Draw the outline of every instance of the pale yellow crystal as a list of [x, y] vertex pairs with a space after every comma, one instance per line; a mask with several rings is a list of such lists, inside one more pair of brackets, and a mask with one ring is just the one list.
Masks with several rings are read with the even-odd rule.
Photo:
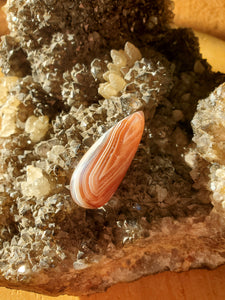
[[127, 63], [127, 57], [124, 51], [123, 50], [119, 50], [119, 51], [112, 49], [114, 50], [111, 50], [110, 54], [112, 58], [114, 64], [119, 67], [125, 67]]
[[116, 90], [112, 87], [110, 83], [106, 82], [107, 83], [102, 83], [100, 84], [98, 89], [98, 93], [104, 97], [106, 99], [108, 99], [112, 97], [117, 95], [117, 90]]
[[9, 90], [15, 85], [18, 80], [18, 78], [13, 76], [9, 76], [7, 77], [1, 76], [2, 73], [0, 72], [0, 106], [4, 104], [6, 102]]
[[126, 85], [126, 81], [119, 75], [115, 73], [111, 72], [109, 75], [109, 81], [111, 86], [118, 92], [122, 90], [125, 86]]
[[16, 119], [19, 103], [20, 105], [20, 101], [17, 98], [13, 96], [9, 96], [7, 99], [7, 100], [2, 106], [0, 109], [0, 137], [8, 137], [13, 134], [16, 133]]
[[141, 60], [142, 56], [140, 50], [131, 43], [129, 42], [128, 41], [125, 45], [124, 49], [125, 53], [126, 54], [128, 58], [127, 61], [127, 65], [130, 67], [134, 65], [135, 61]]
[[110, 53], [112, 58], [113, 63], [108, 63], [107, 65], [108, 71], [103, 74], [103, 79], [107, 81], [106, 83], [100, 83], [99, 87], [98, 92], [101, 95], [106, 99], [117, 96], [125, 87], [127, 83], [125, 79], [124, 80], [124, 75], [128, 72], [130, 68], [134, 65], [135, 61], [140, 60], [142, 56], [138, 48], [129, 42], [126, 42], [124, 50], [120, 50], [118, 51], [113, 49]]
[[49, 120], [48, 116], [41, 116], [37, 117], [33, 115], [32, 114], [27, 120], [25, 124], [25, 131], [30, 134], [30, 138], [32, 142], [37, 142], [41, 140], [45, 135], [47, 132], [49, 128]]
[[51, 187], [48, 180], [44, 174], [43, 175], [42, 169], [35, 167], [31, 165], [28, 165], [26, 170], [27, 174], [27, 181], [22, 182], [21, 185], [21, 190], [23, 195], [27, 197], [31, 197], [36, 196], [34, 197], [39, 198], [48, 195], [51, 190]]
[[109, 81], [109, 77], [110, 71], [108, 71], [103, 74], [103, 78], [105, 81]]
[[109, 76], [110, 74], [114, 74], [121, 77], [122, 75], [120, 71], [119, 70], [115, 71], [114, 70], [110, 70], [106, 72], [103, 74], [104, 81], [105, 80], [106, 81], [110, 81]]
[[107, 66], [108, 70], [116, 73], [120, 73], [120, 67], [119, 67], [112, 63], [108, 63]]

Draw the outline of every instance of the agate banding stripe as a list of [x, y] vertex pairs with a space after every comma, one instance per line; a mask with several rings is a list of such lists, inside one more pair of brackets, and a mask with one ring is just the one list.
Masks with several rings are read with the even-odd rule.
[[108, 202], [117, 189], [125, 175], [133, 159], [136, 152], [142, 136], [144, 127], [144, 114], [140, 111], [129, 116], [119, 122], [105, 133], [102, 137], [98, 139], [82, 158], [73, 173], [70, 185], [71, 194], [74, 201], [79, 205], [86, 208], [97, 208], [102, 206], [107, 202]]

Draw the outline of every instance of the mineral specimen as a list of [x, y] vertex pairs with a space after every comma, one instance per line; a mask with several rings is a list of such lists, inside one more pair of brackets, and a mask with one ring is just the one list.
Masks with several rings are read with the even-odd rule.
[[194, 133], [193, 141], [196, 143], [198, 153], [209, 163], [210, 174], [209, 175], [210, 179], [208, 188], [212, 191], [212, 202], [217, 212], [222, 215], [225, 215], [225, 183], [224, 179], [225, 173], [225, 145], [224, 141], [225, 133], [225, 84], [222, 84], [211, 93], [207, 99], [199, 101], [195, 115], [192, 122]]
[[[218, 85], [224, 81], [224, 75], [212, 73], [209, 66], [200, 56], [196, 39], [190, 30], [168, 28], [172, 15], [169, 0], [145, 1], [140, 0], [130, 1], [92, 0], [72, 1], [8, 0], [6, 10], [10, 33], [1, 39], [0, 66], [7, 77], [0, 77], [0, 141], [1, 145], [0, 154], [0, 281], [1, 285], [52, 294], [86, 294], [102, 290], [116, 282], [133, 280], [143, 275], [158, 272], [166, 269], [179, 271], [202, 266], [214, 267], [224, 262], [224, 226], [219, 215], [210, 214], [212, 207], [211, 203], [202, 199], [208, 192], [205, 187], [207, 177], [200, 176], [189, 167], [184, 159], [187, 148], [192, 138], [191, 120], [195, 111], [198, 99], [203, 99]], [[76, 205], [70, 195], [69, 184], [74, 169], [93, 143], [109, 129], [126, 117], [139, 110], [143, 110], [146, 122], [140, 146], [123, 181], [111, 200], [102, 207], [94, 210], [85, 209]], [[201, 164], [202, 171], [206, 164]]]
[[192, 121], [192, 125], [194, 132], [194, 136], [193, 141], [196, 143], [198, 151], [204, 159], [211, 163], [225, 164], [225, 146], [224, 142], [225, 132], [225, 84], [222, 84], [209, 95], [209, 97], [199, 102], [197, 107], [197, 111]]

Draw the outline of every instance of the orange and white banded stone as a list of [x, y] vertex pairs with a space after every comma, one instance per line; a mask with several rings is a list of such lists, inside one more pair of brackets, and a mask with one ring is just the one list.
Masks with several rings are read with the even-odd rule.
[[117, 189], [125, 175], [134, 157], [139, 145], [144, 129], [144, 113], [139, 111], [123, 119], [105, 133], [102, 137], [97, 140], [82, 158], [78, 164], [72, 175], [70, 186], [71, 195], [76, 204], [85, 208], [97, 208], [102, 206], [108, 202]]

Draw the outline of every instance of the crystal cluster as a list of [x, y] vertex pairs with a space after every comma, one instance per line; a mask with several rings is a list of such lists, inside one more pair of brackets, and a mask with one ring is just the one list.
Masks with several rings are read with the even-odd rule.
[[[126, 86], [116, 95], [108, 99], [102, 99], [95, 88], [92, 92], [95, 98], [94, 104], [90, 101], [85, 88], [87, 84], [86, 78], [90, 78], [96, 84], [102, 84], [107, 62], [97, 58], [88, 65], [76, 64], [71, 72], [71, 77], [67, 79], [68, 85], [73, 85], [74, 93], [69, 95], [67, 102], [63, 103], [47, 93], [45, 89], [29, 75], [23, 78], [7, 77], [2, 77], [2, 86], [5, 90], [0, 110], [1, 116], [1, 140], [3, 147], [1, 154], [2, 184], [2, 196], [3, 206], [7, 211], [7, 215], [16, 222], [16, 226], [23, 229], [23, 235], [33, 242], [36, 235], [46, 237], [48, 243], [50, 235], [53, 246], [51, 250], [51, 254], [45, 262], [46, 267], [51, 265], [55, 259], [65, 255], [53, 237], [57, 231], [57, 219], [64, 220], [70, 215], [74, 219], [82, 223], [95, 221], [87, 219], [85, 211], [73, 204], [69, 192], [69, 183], [72, 171], [83, 155], [92, 144], [98, 138], [108, 129], [125, 116], [143, 107], [147, 112], [152, 110], [152, 105], [156, 108], [159, 101], [171, 88], [171, 71], [164, 64], [164, 59], [160, 62], [161, 55], [158, 54], [158, 64], [152, 58], [133, 61], [140, 58], [140, 51], [131, 44], [127, 47], [135, 49], [135, 53], [132, 57], [133, 62], [129, 64], [125, 78]], [[42, 260], [48, 246], [44, 237], [38, 247], [39, 255], [39, 261], [26, 262], [26, 270], [35, 270], [42, 267]], [[20, 265], [23, 265], [31, 249], [29, 243], [24, 242]], [[2, 259], [3, 269], [7, 264], [5, 257], [9, 250], [3, 247]], [[16, 205], [4, 206], [5, 201], [16, 201]], [[150, 104], [150, 95], [146, 99], [146, 93], [149, 89], [152, 93], [152, 104]], [[121, 244], [125, 237], [121, 233], [121, 238], [116, 242]], [[125, 230], [119, 225], [119, 231]], [[5, 277], [14, 275], [5, 273]], [[19, 237], [14, 232], [14, 239]], [[111, 206], [107, 214], [111, 214]], [[66, 82], [62, 88], [65, 91]], [[133, 106], [135, 98], [137, 105]], [[99, 98], [99, 103], [95, 101]]]
[[102, 1], [88, 0], [77, 1], [71, 0], [62, 1], [58, 0], [50, 1], [44, 1], [36, 0], [28, 1], [24, 0], [20, 1], [8, 0], [5, 8], [7, 15], [9, 30], [14, 33], [3, 38], [0, 52], [2, 57], [1, 62], [2, 67], [5, 74], [20, 76], [30, 73], [46, 92], [51, 94], [60, 99], [62, 98], [62, 92], [60, 88], [72, 67], [81, 62], [86, 61], [90, 62], [96, 57], [99, 52], [103, 53], [111, 48], [123, 46], [127, 40], [132, 40], [135, 33], [140, 30], [147, 33], [151, 30], [157, 31], [167, 25], [161, 22], [165, 19], [164, 13], [168, 17], [170, 13], [165, 11], [158, 12], [154, 17], [147, 12], [155, 10], [157, 6], [151, 1], [144, 2], [140, 0], [133, 1], [120, 1], [113, 2], [109, 0]]
[[[166, 60], [158, 53], [153, 53], [156, 55], [149, 59], [143, 58], [139, 50], [131, 43], [127, 42], [125, 45], [124, 50], [111, 50], [112, 61], [105, 66], [99, 60], [95, 60], [92, 64], [91, 71], [94, 77], [100, 81], [98, 92], [101, 95], [106, 99], [114, 101], [119, 98], [124, 108], [129, 114], [138, 110], [145, 109], [146, 106], [149, 115], [153, 115], [156, 107], [164, 95], [165, 96], [169, 92], [172, 86], [171, 76], [172, 78], [172, 68]], [[163, 83], [159, 83], [163, 77]], [[104, 74], [104, 72], [107, 66], [107, 70]]]
[[142, 56], [139, 50], [135, 46], [128, 42], [125, 45], [124, 50], [111, 50], [111, 55], [113, 62], [108, 64], [107, 67], [108, 71], [102, 75], [106, 83], [101, 83], [99, 87], [98, 92], [105, 98], [109, 98], [113, 96], [117, 96], [119, 92], [121, 92], [126, 85], [126, 82], [123, 77], [129, 70], [133, 66], [135, 62], [141, 60]]
[[[44, 271], [63, 274], [67, 265], [69, 272], [85, 269], [89, 264], [96, 263], [103, 257], [110, 256], [125, 245], [129, 247], [139, 239], [149, 237], [152, 230], [159, 234], [160, 230], [153, 222], [165, 217], [180, 219], [190, 216], [208, 216], [212, 204], [202, 202], [198, 188], [194, 190], [189, 168], [183, 158], [184, 152], [192, 137], [190, 122], [198, 99], [203, 98], [222, 80], [222, 76], [211, 72], [206, 62], [202, 60], [193, 34], [183, 29], [169, 29], [167, 25], [171, 18], [169, 7], [170, 1], [130, 1], [92, 0], [72, 1], [8, 0], [6, 8], [10, 34], [2, 37], [0, 66], [7, 77], [0, 77], [0, 217], [0, 270], [3, 277], [12, 282], [24, 281], [28, 284], [42, 275]], [[70, 178], [79, 161], [95, 141], [120, 120], [141, 108], [145, 113], [146, 124], [141, 143], [129, 170], [114, 196], [104, 207], [94, 210], [80, 208], [71, 199], [69, 188]]]
[[212, 191], [212, 202], [217, 212], [225, 216], [225, 84], [222, 84], [205, 99], [198, 102], [197, 111], [192, 121], [194, 133], [193, 141], [196, 143], [198, 153], [209, 163], [210, 175], [209, 189]]

